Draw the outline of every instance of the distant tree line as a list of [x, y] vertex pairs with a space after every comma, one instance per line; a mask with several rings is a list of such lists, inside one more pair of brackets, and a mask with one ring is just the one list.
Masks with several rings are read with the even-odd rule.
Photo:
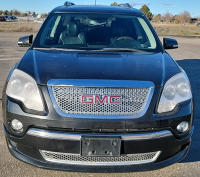
[[[143, 5], [140, 9], [146, 16], [151, 22], [152, 20], [157, 22], [174, 23], [184, 23], [182, 24], [189, 23], [191, 20], [191, 16], [189, 12], [187, 11], [181, 12], [180, 14], [174, 15], [170, 13], [168, 13], [168, 12], [162, 15], [160, 14], [155, 15], [151, 13], [150, 9], [147, 5]], [[116, 6], [119, 5], [115, 2], [114, 2], [110, 5], [112, 6]]]
[[[170, 13], [161, 14], [153, 15], [150, 10], [148, 6], [147, 5], [143, 5], [140, 9], [146, 16], [150, 21], [162, 22], [169, 23], [189, 23], [191, 19], [191, 16], [189, 12], [187, 11], [181, 12], [180, 14], [174, 15]], [[0, 10], [0, 15], [18, 16], [24, 17], [29, 16], [37, 17], [38, 13], [37, 15], [36, 12], [33, 12], [29, 11], [23, 12], [16, 10], [10, 10], [12, 11], [4, 10], [6, 11]], [[46, 18], [48, 14], [47, 13], [43, 13], [42, 15], [41, 13], [41, 17]], [[110, 5], [113, 6], [117, 6], [117, 4], [118, 3], [114, 2]]]
[[[0, 15], [3, 15], [16, 16], [26, 17], [32, 15], [30, 16], [37, 17], [38, 13], [29, 11], [23, 12], [16, 10], [10, 10], [12, 11], [4, 10], [6, 11], [0, 10]], [[40, 15], [45, 18], [45, 16], [46, 18], [48, 14], [47, 13], [44, 13]]]
[[164, 15], [158, 14], [153, 16], [153, 20], [157, 22], [173, 23], [180, 23], [185, 24], [190, 22], [191, 21], [191, 17], [190, 12], [186, 11], [181, 12], [180, 14], [174, 15], [170, 13], [166, 12], [168, 13], [162, 14]]

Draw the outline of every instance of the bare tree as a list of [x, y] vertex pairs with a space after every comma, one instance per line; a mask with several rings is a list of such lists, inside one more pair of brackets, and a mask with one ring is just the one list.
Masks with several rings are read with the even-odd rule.
[[166, 12], [163, 16], [163, 20], [168, 23], [172, 22], [173, 20], [173, 15], [172, 14], [167, 12], [167, 14]]
[[180, 22], [186, 24], [184, 23], [189, 23], [191, 19], [191, 17], [190, 12], [186, 11], [183, 12], [179, 14], [179, 18], [178, 18]]

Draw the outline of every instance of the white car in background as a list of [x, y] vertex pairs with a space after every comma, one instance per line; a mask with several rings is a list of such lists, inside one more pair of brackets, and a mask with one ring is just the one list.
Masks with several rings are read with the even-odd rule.
[[44, 20], [40, 19], [35, 19], [34, 22], [39, 23], [43, 23]]

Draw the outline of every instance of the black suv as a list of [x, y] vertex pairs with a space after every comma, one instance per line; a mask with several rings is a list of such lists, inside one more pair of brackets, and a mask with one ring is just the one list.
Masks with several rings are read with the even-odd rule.
[[128, 4], [123, 4], [116, 6], [80, 6], [66, 1], [64, 6], [57, 7], [50, 13], [42, 25], [33, 42], [32, 35], [20, 38], [18, 44], [22, 46], [31, 46], [22, 58], [11, 70], [3, 91], [3, 107], [4, 129], [9, 151], [16, 158], [39, 167], [55, 169], [78, 171], [97, 171], [106, 172], [151, 170], [161, 168], [182, 160], [189, 150], [193, 129], [193, 101], [190, 84], [187, 75], [165, 50], [179, 47], [177, 41], [169, 38], [164, 38], [164, 45], [162, 45], [156, 33], [148, 20], [142, 12], [133, 8]]

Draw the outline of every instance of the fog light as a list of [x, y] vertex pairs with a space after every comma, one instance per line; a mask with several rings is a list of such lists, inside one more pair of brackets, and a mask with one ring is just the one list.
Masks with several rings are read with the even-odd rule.
[[184, 122], [186, 121], [182, 122], [177, 126], [177, 131], [181, 133], [185, 132], [189, 129], [189, 125], [188, 122]]
[[19, 120], [15, 119], [11, 121], [11, 126], [13, 129], [18, 131], [22, 129], [23, 127], [23, 125]]

